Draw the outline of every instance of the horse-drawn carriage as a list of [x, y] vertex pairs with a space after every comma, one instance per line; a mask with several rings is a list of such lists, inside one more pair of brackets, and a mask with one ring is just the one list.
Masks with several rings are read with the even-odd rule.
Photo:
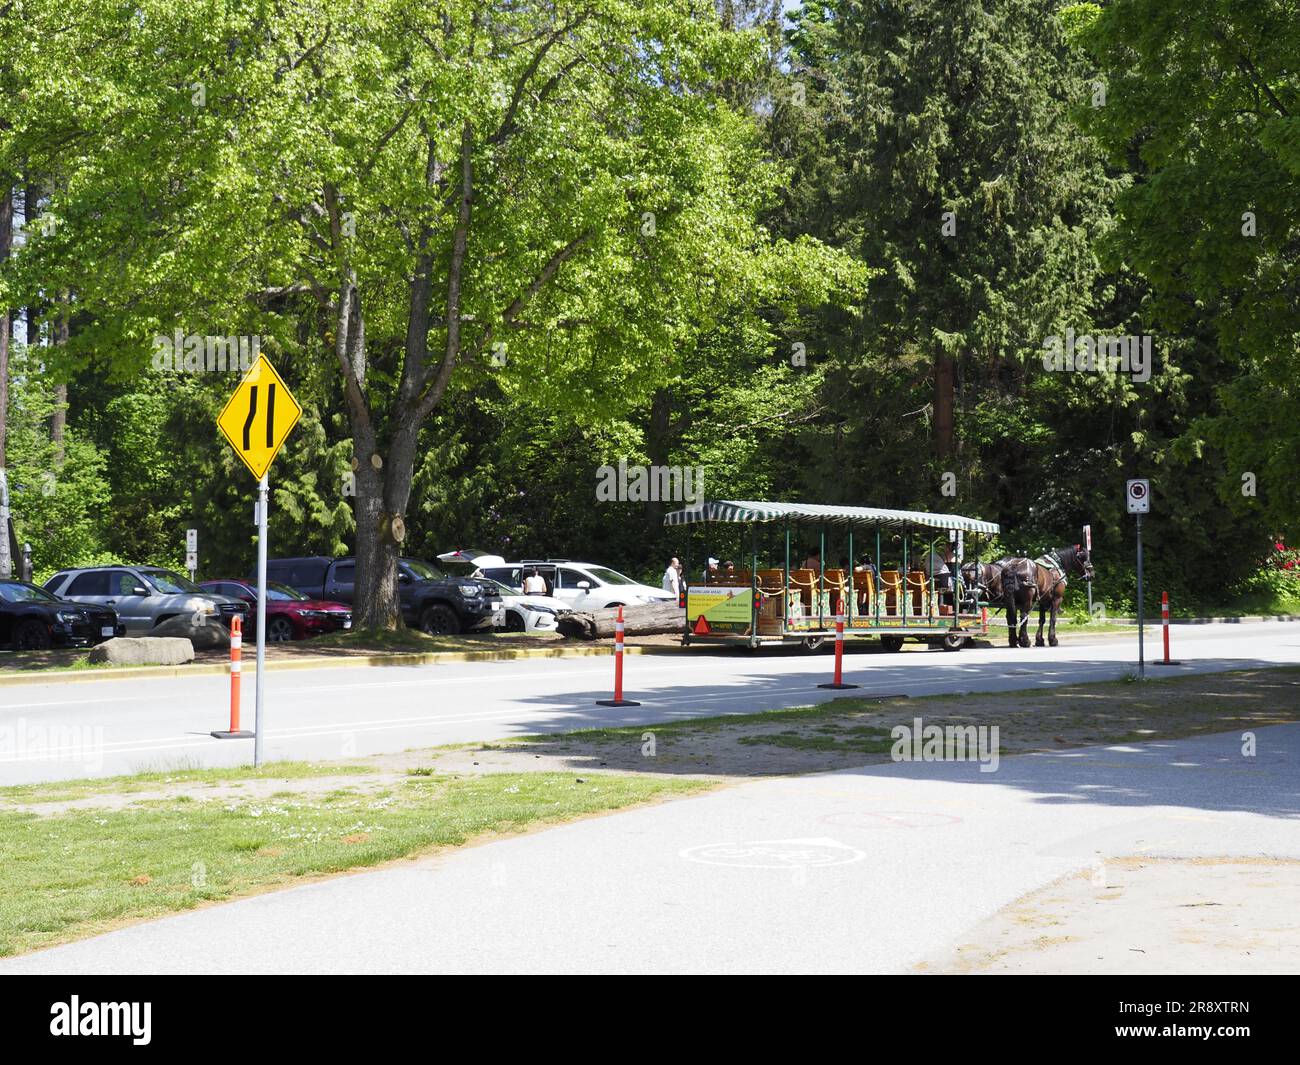
[[[999, 525], [959, 515], [809, 504], [709, 500], [665, 515], [665, 525], [687, 527], [683, 558], [687, 576], [684, 641], [742, 643], [751, 647], [797, 641], [812, 650], [834, 634], [841, 618], [846, 638], [876, 637], [889, 649], [899, 649], [907, 636], [931, 640], [952, 651], [962, 647], [975, 635], [987, 635], [989, 602], [977, 587], [963, 582], [961, 565], [966, 535], [994, 535]], [[725, 558], [724, 542], [735, 544], [740, 566], [733, 571], [695, 575], [691, 561], [693, 542], [699, 538], [708, 553]], [[827, 565], [828, 547], [841, 558], [838, 565]], [[808, 542], [809, 557], [800, 562], [801, 537]], [[857, 551], [874, 551], [866, 561]], [[925, 545], [916, 551], [918, 537]]]

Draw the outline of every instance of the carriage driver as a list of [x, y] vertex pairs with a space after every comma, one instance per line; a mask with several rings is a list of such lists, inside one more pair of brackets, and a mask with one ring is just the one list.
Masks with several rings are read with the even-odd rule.
[[954, 584], [953, 572], [955, 563], [955, 557], [952, 543], [946, 543], [941, 554], [933, 544], [929, 552], [929, 573], [933, 586], [940, 594], [941, 600], [951, 603]]

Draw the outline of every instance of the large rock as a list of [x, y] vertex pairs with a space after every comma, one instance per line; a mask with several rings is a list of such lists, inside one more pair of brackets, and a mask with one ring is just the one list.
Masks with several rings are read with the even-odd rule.
[[188, 639], [176, 637], [142, 637], [138, 638], [115, 638], [95, 646], [89, 651], [88, 660], [93, 663], [108, 663], [116, 665], [179, 665], [192, 661], [195, 656], [194, 647]]
[[228, 649], [230, 645], [229, 633], [221, 623], [209, 615], [201, 615], [202, 620], [197, 623], [190, 613], [173, 617], [156, 626], [147, 635], [151, 637], [181, 637], [189, 640], [195, 651]]

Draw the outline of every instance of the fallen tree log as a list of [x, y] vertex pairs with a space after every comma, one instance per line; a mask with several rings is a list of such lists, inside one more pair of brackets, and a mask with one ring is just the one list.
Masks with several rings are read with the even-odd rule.
[[[684, 628], [685, 610], [672, 601], [623, 607], [626, 636], [681, 633]], [[557, 625], [558, 631], [567, 638], [594, 640], [614, 637], [618, 608], [587, 611], [576, 611], [560, 618]]]

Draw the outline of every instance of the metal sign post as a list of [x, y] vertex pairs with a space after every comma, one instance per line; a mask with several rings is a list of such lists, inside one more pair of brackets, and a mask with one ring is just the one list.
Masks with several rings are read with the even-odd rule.
[[[1092, 548], [1091, 537], [1091, 527], [1089, 523], [1083, 527], [1085, 549], [1089, 555], [1089, 560], [1091, 560], [1091, 552]], [[1089, 620], [1093, 618], [1093, 594], [1092, 581], [1087, 581], [1088, 610]]]
[[0, 466], [0, 579], [9, 579], [12, 575], [12, 562], [9, 535], [9, 509], [10, 505], [6, 470]]
[[187, 529], [186, 538], [186, 567], [189, 572], [191, 582], [196, 580], [198, 564], [198, 529]]
[[1137, 574], [1137, 608], [1139, 635], [1139, 679], [1145, 679], [1144, 646], [1144, 593], [1143, 570], [1142, 525], [1142, 515], [1139, 511], [1136, 516]]
[[263, 744], [265, 731], [264, 676], [266, 597], [266, 587], [268, 523], [268, 477], [264, 474], [260, 480], [258, 488], [258, 561], [257, 566], [258, 584], [256, 650], [255, 713], [254, 766], [259, 767], [263, 762]]
[[1126, 500], [1128, 512], [1136, 516], [1137, 575], [1137, 617], [1139, 632], [1139, 679], [1145, 679], [1144, 646], [1144, 597], [1142, 531], [1142, 518], [1150, 509], [1150, 481], [1145, 479], [1127, 480], [1126, 489]]

